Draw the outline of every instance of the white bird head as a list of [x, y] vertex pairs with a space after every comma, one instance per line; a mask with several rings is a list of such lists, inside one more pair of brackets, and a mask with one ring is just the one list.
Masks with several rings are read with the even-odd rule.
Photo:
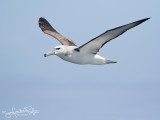
[[45, 57], [52, 55], [58, 55], [65, 54], [66, 50], [64, 46], [62, 45], [58, 45], [60, 46], [56, 46], [53, 50], [49, 52], [44, 54], [44, 58]]

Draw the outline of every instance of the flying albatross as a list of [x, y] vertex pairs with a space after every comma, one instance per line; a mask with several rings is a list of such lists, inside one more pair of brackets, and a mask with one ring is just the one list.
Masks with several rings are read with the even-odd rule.
[[143, 19], [135, 22], [118, 27], [110, 30], [108, 30], [102, 34], [94, 38], [88, 42], [83, 45], [79, 47], [78, 47], [74, 41], [70, 39], [65, 37], [56, 31], [50, 24], [46, 19], [41, 17], [39, 20], [39, 26], [43, 32], [57, 39], [62, 45], [57, 46], [51, 51], [43, 55], [46, 57], [52, 55], [56, 55], [66, 61], [78, 64], [89, 64], [100, 65], [112, 63], [117, 63], [114, 61], [112, 61], [98, 55], [97, 54], [97, 53], [103, 46], [105, 44], [111, 40], [117, 37], [125, 32], [130, 29], [142, 23], [150, 18]]

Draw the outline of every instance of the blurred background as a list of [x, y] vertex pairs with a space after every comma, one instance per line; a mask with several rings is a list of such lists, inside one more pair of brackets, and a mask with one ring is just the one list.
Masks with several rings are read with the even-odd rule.
[[[160, 14], [160, 0], [134, 0], [130, 1], [126, 0], [111, 1], [107, 0], [47, 0], [26, 0], [28, 1], [16, 0], [12, 1], [8, 0], [4, 1], [0, 0], [0, 12], [1, 16], [0, 23], [0, 104], [0, 119], [7, 119], [2, 111], [11, 112], [13, 107], [17, 110], [23, 109], [25, 107], [30, 106], [39, 111], [40, 114], [17, 117], [13, 116], [9, 119], [26, 120], [30, 119], [37, 120], [122, 120], [155, 120], [159, 118], [160, 104], [160, 52], [159, 54], [160, 46], [159, 28]], [[119, 63], [99, 66], [95, 65], [79, 65], [70, 63], [62, 60], [56, 56], [52, 56], [44, 58], [44, 54], [60, 44], [57, 40], [48, 35], [44, 34], [40, 29], [38, 25], [38, 21], [40, 17], [46, 18], [56, 30], [65, 36], [70, 38], [76, 42], [78, 46], [80, 46], [107, 30], [139, 20], [144, 18], [151, 17], [151, 19], [136, 27], [128, 31], [124, 34], [106, 44], [98, 54], [111, 60], [117, 61]]]

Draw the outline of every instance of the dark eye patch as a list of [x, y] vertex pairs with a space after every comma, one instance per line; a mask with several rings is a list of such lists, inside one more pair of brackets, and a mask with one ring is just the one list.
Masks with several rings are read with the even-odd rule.
[[61, 48], [56, 48], [56, 50], [59, 50]]

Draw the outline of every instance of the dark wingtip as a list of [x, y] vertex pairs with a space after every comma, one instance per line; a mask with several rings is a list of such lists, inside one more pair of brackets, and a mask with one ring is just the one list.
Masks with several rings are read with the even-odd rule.
[[44, 57], [47, 57], [46, 53], [45, 55], [44, 53]]
[[56, 33], [56, 31], [45, 18], [41, 17], [39, 19], [39, 26], [42, 30], [43, 31], [48, 30], [55, 31]]
[[40, 21], [44, 19], [43, 17], [40, 17], [39, 20]]
[[143, 22], [151, 18], [151, 17], [143, 19], [142, 20]]
[[39, 20], [39, 26], [43, 32], [45, 29], [45, 24], [49, 22], [45, 19], [46, 18], [40, 17]]
[[148, 20], [149, 19], [150, 19], [150, 17], [148, 18], [142, 19], [134, 22], [132, 23], [136, 25], [134, 26], [136, 26]]
[[144, 22], [150, 19], [150, 18], [151, 17], [147, 18], [137, 21], [139, 24]]
[[40, 17], [39, 19], [39, 23], [45, 22], [49, 22], [43, 17]]

